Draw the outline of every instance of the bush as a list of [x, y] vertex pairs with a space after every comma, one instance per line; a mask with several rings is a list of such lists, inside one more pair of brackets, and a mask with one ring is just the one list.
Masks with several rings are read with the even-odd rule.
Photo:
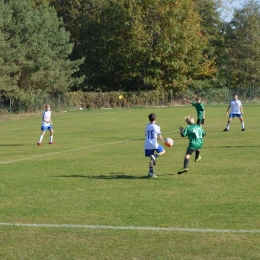
[[[199, 95], [202, 99], [204, 104], [212, 104], [227, 103], [232, 97], [232, 93], [237, 92], [240, 99], [244, 102], [258, 102], [260, 98], [260, 88], [246, 88], [242, 89], [230, 88], [219, 88], [217, 89], [202, 89], [198, 90], [194, 89], [189, 89], [175, 95], [171, 90], [167, 91], [159, 90], [131, 92], [109, 92], [105, 93], [97, 92], [81, 92], [83, 91], [73, 92], [49, 94], [40, 91], [27, 93], [11, 100], [11, 107], [10, 104], [10, 100], [2, 97], [0, 101], [1, 114], [8, 113], [35, 112], [43, 109], [45, 104], [49, 103], [53, 110], [59, 111], [66, 110], [92, 109], [113, 108], [121, 108], [147, 106], [170, 106], [183, 104], [181, 98], [185, 97], [193, 101]], [[119, 99], [119, 95], [123, 95], [124, 99]]]

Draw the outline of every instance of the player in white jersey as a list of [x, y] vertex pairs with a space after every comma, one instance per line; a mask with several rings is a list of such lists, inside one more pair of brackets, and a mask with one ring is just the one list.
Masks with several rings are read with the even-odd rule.
[[230, 107], [231, 109], [228, 120], [226, 127], [223, 131], [225, 132], [229, 131], [230, 125], [231, 122], [234, 117], [238, 117], [240, 119], [241, 125], [241, 130], [244, 131], [245, 131], [244, 120], [242, 116], [244, 114], [243, 110], [242, 103], [238, 98], [238, 96], [235, 92], [233, 95], [233, 99], [230, 102], [226, 112], [226, 114], [227, 116], [229, 111]]
[[[156, 115], [152, 113], [148, 116], [150, 123], [146, 125], [145, 134], [146, 138], [144, 146], [145, 152], [145, 157], [149, 157], [150, 158], [149, 165], [149, 169], [148, 176], [151, 177], [157, 177], [154, 172], [152, 167], [156, 165], [156, 158], [165, 153], [163, 146], [159, 145], [157, 141], [158, 137], [161, 141], [164, 141], [161, 134], [160, 128], [161, 127], [156, 124], [155, 125], [156, 119]], [[156, 154], [153, 153], [156, 151]]]
[[45, 105], [45, 109], [42, 115], [42, 122], [41, 129], [42, 133], [41, 134], [38, 142], [37, 145], [40, 146], [42, 145], [42, 140], [44, 135], [47, 130], [49, 130], [50, 134], [49, 144], [53, 144], [53, 134], [54, 132], [52, 128], [53, 123], [52, 125], [51, 115], [50, 106], [51, 105], [47, 104]]

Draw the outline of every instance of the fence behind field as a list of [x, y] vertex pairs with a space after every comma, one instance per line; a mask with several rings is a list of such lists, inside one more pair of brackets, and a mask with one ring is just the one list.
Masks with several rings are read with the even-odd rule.
[[[184, 97], [194, 101], [197, 96], [200, 96], [204, 104], [219, 104], [228, 103], [232, 97], [232, 93], [237, 93], [240, 99], [243, 103], [254, 102], [260, 102], [260, 88], [254, 87], [250, 87], [246, 88], [227, 88], [211, 89], [189, 90], [177, 95], [171, 91], [160, 91], [156, 90], [152, 91], [128, 92], [110, 92], [106, 93], [90, 92], [70, 92], [62, 94], [46, 94], [30, 93], [26, 99], [11, 100], [9, 99], [0, 98], [0, 114], [17, 113], [32, 113], [43, 109], [45, 104], [47, 103], [51, 105], [53, 111], [88, 109], [115, 108], [151, 106], [171, 106], [183, 104], [182, 98]], [[119, 99], [120, 95], [124, 98]]]

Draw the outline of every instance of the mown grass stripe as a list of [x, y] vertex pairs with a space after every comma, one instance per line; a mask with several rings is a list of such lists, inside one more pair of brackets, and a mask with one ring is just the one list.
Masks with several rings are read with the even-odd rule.
[[[39, 158], [49, 156], [56, 155], [58, 154], [72, 152], [86, 149], [103, 146], [117, 144], [121, 143], [126, 142], [137, 140], [140, 140], [140, 136], [139, 138], [128, 139], [114, 142], [105, 143], [94, 145], [82, 147], [77, 148], [73, 149], [66, 150], [50, 153], [44, 154], [28, 157], [17, 159], [13, 160], [5, 161], [0, 162], [0, 164], [9, 164], [18, 162], [23, 161]], [[169, 132], [164, 132], [164, 134], [174, 133], [179, 131], [167, 131]]]

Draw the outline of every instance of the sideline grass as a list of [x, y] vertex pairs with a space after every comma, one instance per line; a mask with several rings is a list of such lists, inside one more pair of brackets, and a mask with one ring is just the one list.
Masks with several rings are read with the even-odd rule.
[[[259, 174], [260, 164], [258, 108], [256, 105], [245, 105], [245, 132], [241, 132], [239, 120], [234, 118], [229, 132], [223, 133], [227, 119], [225, 116], [226, 106], [206, 106], [206, 120], [204, 128], [207, 134], [201, 154], [203, 159], [195, 164], [193, 155], [190, 161], [188, 173], [180, 176], [175, 173], [182, 167], [184, 153], [189, 140], [179, 137], [178, 126], [184, 125], [184, 117], [191, 114], [195, 116], [195, 110], [192, 106], [121, 110], [82, 111], [66, 113], [53, 113], [54, 131], [55, 129], [54, 145], [48, 145], [48, 135], [44, 136], [42, 148], [36, 146], [40, 133], [41, 113], [36, 114], [1, 118], [0, 132], [2, 137], [0, 155], [1, 178], [0, 185], [1, 202], [0, 207], [0, 223], [89, 225], [123, 227], [185, 228], [190, 231], [136, 230], [121, 230], [62, 227], [25, 227], [1, 225], [0, 259], [260, 259], [260, 233], [233, 233], [227, 231], [260, 230], [260, 213]], [[166, 148], [166, 154], [159, 158], [155, 171], [159, 177], [155, 179], [147, 179], [148, 161], [143, 154], [144, 132], [147, 117], [150, 112], [156, 113], [164, 138], [171, 137], [176, 142], [172, 148]], [[226, 232], [209, 232], [209, 230], [226, 230]], [[192, 229], [202, 229], [206, 232], [191, 231]]]

